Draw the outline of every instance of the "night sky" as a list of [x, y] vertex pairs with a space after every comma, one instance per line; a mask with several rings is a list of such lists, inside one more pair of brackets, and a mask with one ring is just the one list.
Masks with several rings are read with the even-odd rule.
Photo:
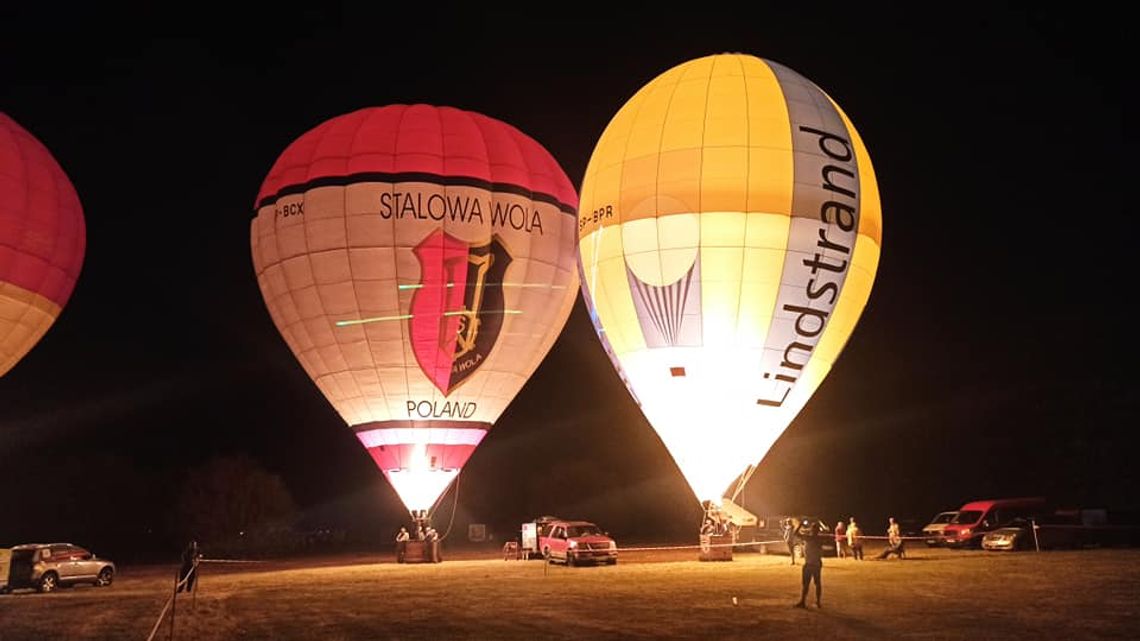
[[[575, 5], [503, 13], [412, 2], [401, 12], [370, 2], [366, 8], [274, 9], [250, 16], [192, 6], [185, 13], [61, 8], [0, 9], [0, 108], [45, 144], [68, 174], [83, 204], [89, 246], [76, 290], [60, 318], [37, 347], [0, 381], [0, 467], [6, 488], [0, 512], [0, 545], [57, 538], [119, 550], [169, 531], [166, 513], [187, 472], [217, 454], [246, 455], [283, 480], [302, 511], [301, 527], [331, 526], [386, 539], [407, 513], [352, 433], [305, 375], [270, 320], [256, 283], [248, 244], [254, 197], [273, 162], [292, 140], [326, 119], [367, 106], [423, 102], [477, 111], [514, 125], [549, 149], [577, 188], [597, 138], [614, 113], [646, 82], [680, 62], [712, 53], [745, 52], [782, 63], [814, 81], [843, 107], [867, 143], [879, 181], [884, 219], [882, 258], [868, 307], [831, 374], [764, 460], [744, 494], [744, 505], [760, 513], [810, 512], [827, 519], [856, 514], [872, 533], [882, 531], [888, 515], [921, 520], [972, 499], [1037, 494], [1065, 504], [1136, 508], [1137, 473], [1131, 449], [1138, 413], [1132, 236], [1124, 198], [1134, 181], [1134, 130], [1125, 131], [1124, 88], [1132, 79], [1124, 24], [1093, 8], [1077, 14], [991, 7], [929, 13], [871, 12], [856, 3], [794, 12], [724, 9], [698, 2], [682, 13], [597, 11]], [[456, 526], [483, 521], [505, 538], [522, 521], [544, 513], [595, 520], [626, 541], [690, 540], [699, 524], [699, 506], [667, 453], [614, 373], [579, 300], [558, 342], [473, 456], [460, 479]], [[442, 500], [437, 520], [450, 516], [454, 490]]]

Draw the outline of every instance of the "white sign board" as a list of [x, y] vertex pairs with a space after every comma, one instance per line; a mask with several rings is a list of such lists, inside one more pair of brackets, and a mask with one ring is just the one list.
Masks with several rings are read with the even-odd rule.
[[537, 552], [538, 548], [537, 539], [537, 524], [533, 522], [522, 524], [521, 550], [526, 551], [532, 551]]

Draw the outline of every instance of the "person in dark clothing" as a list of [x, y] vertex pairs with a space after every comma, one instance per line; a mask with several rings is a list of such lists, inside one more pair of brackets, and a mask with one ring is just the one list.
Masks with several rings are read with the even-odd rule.
[[795, 537], [796, 525], [793, 518], [789, 517], [781, 520], [782, 536], [787, 546], [791, 560], [791, 565], [795, 565]]
[[815, 600], [817, 608], [821, 607], [821, 594], [822, 590], [821, 581], [823, 533], [822, 528], [810, 523], [807, 519], [803, 519], [795, 536], [802, 542], [804, 553], [804, 561], [802, 573], [802, 581], [801, 598], [794, 606], [798, 608], [804, 608], [809, 586], [814, 580], [815, 588]]
[[179, 581], [178, 592], [186, 591], [190, 593], [193, 589], [197, 574], [196, 569], [197, 563], [201, 556], [197, 541], [191, 540], [182, 554], [179, 575]]

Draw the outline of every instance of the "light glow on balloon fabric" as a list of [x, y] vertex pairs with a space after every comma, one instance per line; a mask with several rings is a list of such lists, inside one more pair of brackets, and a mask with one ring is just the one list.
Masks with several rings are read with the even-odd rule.
[[717, 503], [736, 483], [737, 491], [822, 382], [844, 346], [868, 299], [878, 264], [881, 240], [881, 213], [875, 175], [864, 143], [840, 108], [818, 86], [782, 65], [747, 55], [727, 54], [694, 59], [664, 72], [636, 93], [612, 119], [596, 145], [583, 182], [579, 215], [579, 254], [583, 293], [596, 328], [612, 361], [699, 500]]
[[348, 425], [410, 511], [430, 511], [555, 341], [572, 309], [578, 290], [575, 242], [577, 194], [555, 160], [537, 142], [507, 124], [473, 112], [426, 105], [393, 105], [361, 110], [333, 118], [298, 138], [278, 159], [262, 187], [251, 227], [251, 248], [259, 285], [274, 323], [306, 372]]
[[0, 376], [5, 375], [38, 343], [59, 316], [71, 295], [81, 270], [86, 247], [85, 224], [79, 199], [67, 176], [46, 147], [7, 115], [0, 111]]

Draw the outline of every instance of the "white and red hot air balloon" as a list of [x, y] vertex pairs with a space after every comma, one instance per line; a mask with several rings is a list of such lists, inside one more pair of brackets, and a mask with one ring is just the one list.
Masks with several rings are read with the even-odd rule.
[[413, 515], [430, 511], [556, 340], [578, 294], [576, 192], [555, 159], [534, 140], [507, 124], [470, 111], [425, 105], [393, 105], [359, 110], [327, 121], [301, 136], [281, 154], [261, 187], [251, 228], [252, 257], [259, 285], [274, 323], [309, 376], [352, 429]]

